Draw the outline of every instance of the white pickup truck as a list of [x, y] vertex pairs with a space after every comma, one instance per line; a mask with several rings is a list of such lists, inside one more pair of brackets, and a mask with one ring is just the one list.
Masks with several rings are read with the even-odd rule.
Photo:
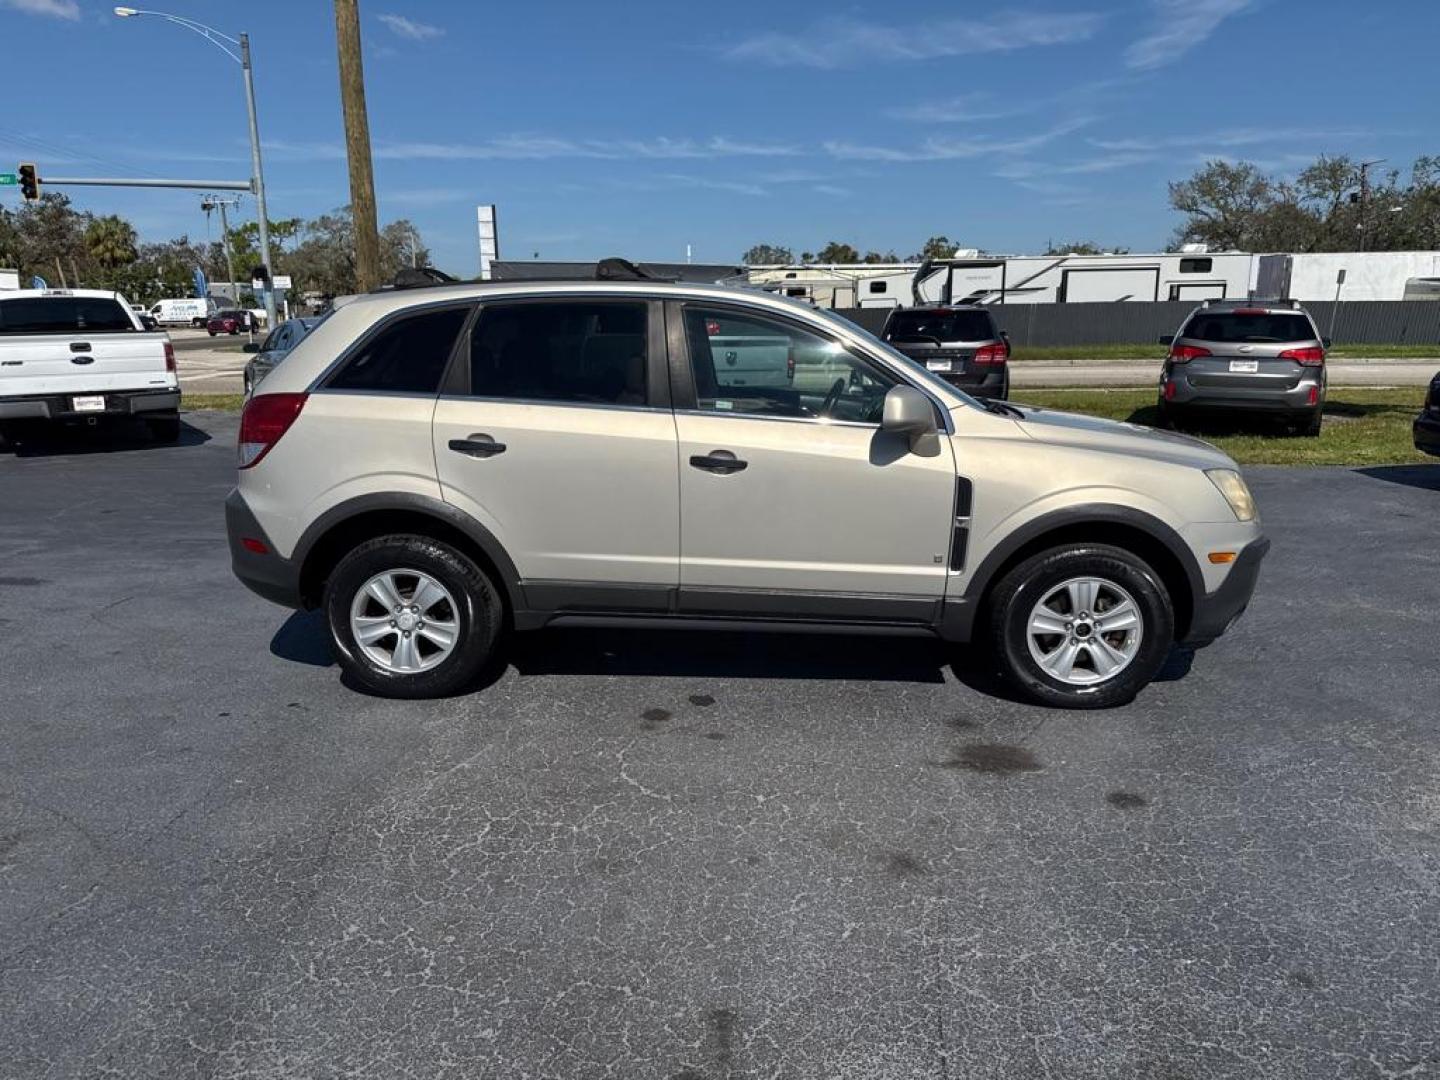
[[180, 394], [174, 349], [165, 332], [146, 332], [123, 296], [111, 291], [49, 289], [0, 292], [0, 426], [10, 440], [21, 423], [43, 421], [93, 424], [106, 417], [133, 416], [144, 420], [157, 440], [169, 442], [178, 439]]

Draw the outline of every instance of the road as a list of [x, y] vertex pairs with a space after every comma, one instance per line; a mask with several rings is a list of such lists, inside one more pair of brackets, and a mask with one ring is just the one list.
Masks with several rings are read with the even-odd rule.
[[231, 482], [235, 417], [200, 413], [175, 447], [84, 442], [0, 459], [0, 603], [5, 639], [0, 751], [0, 1071], [5, 1076], [462, 1076], [722, 1080], [745, 1077], [1276, 1078], [1432, 1076], [1440, 1069], [1440, 681], [1435, 664], [1440, 466], [1249, 472], [1274, 543], [1253, 607], [1229, 637], [1191, 658], [1182, 654], [1134, 705], [1094, 715], [1060, 714], [1009, 701], [973, 659], [955, 666], [940, 646], [909, 640], [550, 631], [515, 643], [511, 666], [480, 693], [410, 704], [367, 697], [341, 686], [313, 617], [291, 616], [244, 591], [229, 575], [220, 502]]
[[[1015, 388], [1154, 387], [1158, 381], [1161, 363], [1157, 361], [1078, 360], [1061, 363], [1022, 361], [1011, 365], [1012, 384]], [[188, 394], [241, 392], [241, 373], [249, 356], [237, 350], [245, 338], [210, 338], [204, 331], [176, 330], [170, 333], [176, 347], [182, 389]], [[1335, 360], [1329, 364], [1330, 386], [1425, 386], [1440, 367], [1440, 359], [1428, 360]]]

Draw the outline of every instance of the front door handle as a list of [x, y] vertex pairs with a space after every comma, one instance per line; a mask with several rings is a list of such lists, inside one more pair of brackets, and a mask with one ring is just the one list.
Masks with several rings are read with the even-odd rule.
[[742, 471], [748, 467], [748, 462], [737, 458], [735, 454], [729, 451], [721, 449], [712, 451], [709, 455], [692, 455], [689, 460], [692, 467], [721, 475], [726, 475]]
[[449, 439], [448, 446], [450, 450], [475, 458], [488, 458], [505, 452], [507, 448], [506, 444], [495, 441], [491, 435], [480, 433], [475, 433], [464, 439]]

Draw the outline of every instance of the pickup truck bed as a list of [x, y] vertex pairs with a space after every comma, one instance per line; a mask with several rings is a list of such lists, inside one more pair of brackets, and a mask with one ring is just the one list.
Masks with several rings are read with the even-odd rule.
[[0, 294], [0, 422], [12, 429], [16, 421], [93, 421], [106, 416], [138, 415], [150, 422], [154, 434], [163, 439], [178, 436], [179, 391], [173, 348], [165, 333], [145, 332], [121, 295], [92, 290], [21, 290]]

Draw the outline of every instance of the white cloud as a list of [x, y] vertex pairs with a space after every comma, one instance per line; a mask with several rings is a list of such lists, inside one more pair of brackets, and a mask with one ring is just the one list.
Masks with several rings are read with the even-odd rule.
[[1098, 29], [1103, 17], [1092, 12], [1015, 12], [983, 17], [952, 18], [905, 26], [889, 26], [848, 18], [828, 19], [798, 33], [767, 32], [746, 39], [721, 51], [723, 56], [734, 61], [751, 61], [777, 66], [799, 66], [828, 69], [880, 62], [914, 61], [981, 53], [1012, 51], [1029, 47], [1060, 44], [1088, 39]]
[[1150, 0], [1155, 22], [1148, 34], [1129, 45], [1125, 54], [1126, 65], [1132, 69], [1149, 70], [1168, 64], [1205, 41], [1225, 19], [1240, 13], [1253, 6], [1255, 0]]
[[1021, 155], [1031, 152], [1092, 122], [1090, 118], [1077, 118], [1035, 134], [1010, 138], [950, 138], [932, 137], [913, 149], [861, 144], [839, 141], [827, 141], [823, 147], [830, 156], [842, 159], [900, 163], [969, 159], [991, 155], [1004, 156]]
[[417, 21], [398, 14], [390, 13], [382, 13], [376, 17], [399, 37], [414, 41], [425, 41], [443, 36], [445, 32], [443, 28]]
[[1373, 131], [1312, 129], [1289, 127], [1277, 124], [1269, 127], [1237, 128], [1198, 133], [1149, 138], [1091, 139], [1091, 144], [1102, 149], [1117, 151], [1152, 151], [1198, 147], [1232, 148], [1286, 142], [1308, 142], [1335, 143], [1370, 137], [1382, 133]]
[[985, 121], [1010, 117], [1034, 111], [1040, 107], [1040, 102], [1021, 104], [998, 103], [987, 92], [978, 92], [947, 99], [918, 103], [886, 110], [886, 115], [894, 119], [923, 123], [955, 123]]
[[0, 6], [27, 14], [64, 19], [77, 22], [81, 16], [80, 8], [76, 0], [0, 0]]

